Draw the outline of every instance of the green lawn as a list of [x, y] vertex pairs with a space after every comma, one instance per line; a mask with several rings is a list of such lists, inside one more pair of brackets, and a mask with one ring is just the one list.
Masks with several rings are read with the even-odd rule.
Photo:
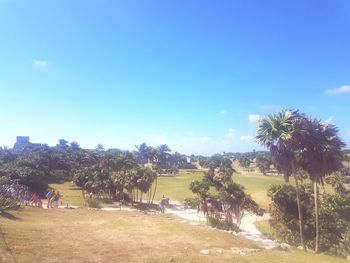
[[[159, 200], [163, 194], [170, 198], [172, 200], [183, 201], [187, 197], [193, 197], [194, 195], [189, 189], [190, 182], [194, 180], [199, 180], [202, 178], [204, 171], [181, 170], [178, 176], [172, 177], [160, 177], [158, 180], [158, 187], [156, 196], [155, 200]], [[267, 188], [272, 184], [278, 184], [283, 183], [283, 178], [276, 176], [263, 176], [262, 174], [256, 173], [239, 172], [234, 174], [233, 179], [236, 182], [243, 185], [246, 189], [248, 193], [252, 195], [253, 199], [257, 201], [263, 208], [267, 209], [269, 202], [266, 192]]]
[[63, 197], [60, 202], [64, 205], [68, 204], [69, 205], [84, 206], [85, 204], [81, 188], [78, 187], [74, 185], [70, 182], [66, 182], [62, 184], [50, 184], [49, 186], [57, 191], [59, 191], [62, 196], [63, 194]]
[[182, 201], [188, 197], [194, 197], [195, 195], [190, 191], [189, 186], [192, 181], [201, 179], [203, 175], [203, 171], [197, 170], [180, 170], [179, 175], [170, 177], [159, 177], [158, 182], [157, 190], [155, 200], [160, 200], [163, 194], [171, 199], [170, 200]]
[[281, 176], [265, 176], [259, 173], [245, 172], [241, 172], [234, 175], [233, 180], [238, 183], [243, 185], [247, 191], [252, 197], [262, 208], [267, 209], [270, 202], [270, 200], [267, 196], [267, 190], [271, 184], [281, 184], [285, 182]]
[[[160, 177], [158, 180], [157, 194], [156, 192], [155, 200], [159, 200], [163, 194], [168, 197], [172, 200], [182, 201], [186, 198], [195, 196], [189, 189], [190, 181], [197, 180], [201, 180], [202, 176], [205, 171], [201, 170], [180, 170], [179, 175], [171, 177]], [[233, 181], [237, 182], [245, 187], [247, 191], [258, 204], [264, 209], [268, 209], [269, 204], [270, 200], [267, 196], [267, 190], [270, 185], [275, 184], [283, 184], [284, 182], [282, 176], [274, 175], [265, 176], [260, 173], [256, 172], [248, 172], [240, 170], [239, 169], [238, 173], [234, 173], [233, 177]], [[326, 191], [331, 193], [334, 191], [330, 185], [325, 185]], [[290, 183], [293, 184], [294, 182], [293, 178], [290, 178]]]
[[[5, 217], [0, 217], [0, 263], [34, 263], [38, 262], [53, 263], [59, 262], [72, 263], [84, 262], [86, 263], [101, 262], [168, 262], [171, 257], [176, 262], [216, 262], [255, 263], [315, 263], [344, 263], [349, 261], [338, 258], [322, 255], [307, 254], [301, 251], [293, 250], [286, 252], [268, 251], [264, 250], [244, 255], [238, 255], [231, 252], [231, 247], [244, 248], [252, 248], [256, 247], [248, 240], [202, 226], [193, 226], [189, 224], [183, 224], [180, 219], [158, 214], [146, 214], [139, 212], [118, 211], [112, 212], [81, 209], [53, 209], [25, 208], [19, 211], [15, 211]], [[210, 249], [210, 255], [199, 254], [200, 249]], [[222, 253], [217, 253], [218, 249], [222, 249]]]

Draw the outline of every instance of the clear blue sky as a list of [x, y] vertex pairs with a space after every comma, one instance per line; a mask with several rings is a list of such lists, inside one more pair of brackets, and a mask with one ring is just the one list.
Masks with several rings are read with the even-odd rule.
[[189, 1], [154, 1], [56, 0], [28, 1], [0, 0], [0, 112], [1, 116], [0, 145], [12, 146], [17, 135], [30, 135], [32, 141], [54, 145], [60, 137], [80, 143], [82, 147], [92, 148], [101, 142], [105, 147], [133, 149], [133, 145], [146, 142], [150, 145], [166, 143], [174, 150], [190, 154], [209, 154], [226, 151], [249, 151], [259, 148], [252, 139], [256, 130], [256, 117], [286, 108], [297, 108], [311, 116], [324, 120], [330, 120], [339, 127], [342, 139], [350, 145], [350, 0], [236, 1]]

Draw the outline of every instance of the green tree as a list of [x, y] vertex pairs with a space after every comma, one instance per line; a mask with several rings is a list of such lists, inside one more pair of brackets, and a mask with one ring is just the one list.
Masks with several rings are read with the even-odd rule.
[[99, 152], [104, 152], [105, 150], [104, 146], [102, 144], [98, 144], [95, 148], [96, 151]]
[[147, 162], [150, 158], [150, 147], [145, 143], [143, 143], [138, 146], [136, 144], [135, 147], [137, 150], [137, 156], [141, 164], [147, 163]]
[[171, 150], [168, 145], [164, 144], [157, 146], [158, 152], [158, 160], [161, 164], [166, 166], [168, 164], [166, 163], [170, 152], [171, 152]]
[[334, 125], [321, 123], [317, 120], [312, 120], [308, 118], [303, 118], [299, 121], [304, 131], [298, 139], [303, 148], [300, 152], [299, 158], [302, 169], [306, 171], [313, 183], [314, 193], [315, 219], [316, 231], [315, 252], [318, 252], [319, 248], [320, 233], [319, 232], [319, 212], [318, 189], [318, 184], [323, 184], [325, 177], [337, 171], [342, 167], [343, 155], [342, 149], [345, 145], [340, 139], [337, 134], [338, 130]]
[[298, 130], [298, 120], [304, 116], [297, 111], [293, 110], [287, 110], [276, 114], [272, 114], [261, 119], [258, 124], [257, 134], [256, 138], [258, 142], [269, 149], [271, 154], [272, 159], [283, 171], [286, 176], [292, 173], [295, 180], [296, 188], [297, 202], [299, 219], [300, 241], [305, 251], [306, 249], [304, 235], [303, 216], [301, 207], [301, 203], [299, 187], [299, 181], [297, 173], [298, 168], [297, 156], [299, 148], [298, 147], [297, 134], [302, 133], [302, 130]]
[[269, 158], [262, 156], [258, 156], [256, 159], [256, 165], [260, 171], [264, 175], [265, 175], [270, 171], [270, 167], [272, 163], [270, 159], [271, 158]]
[[239, 158], [239, 162], [240, 166], [248, 170], [249, 173], [249, 169], [251, 162], [251, 160], [250, 159], [246, 157], [241, 157], [243, 158]]

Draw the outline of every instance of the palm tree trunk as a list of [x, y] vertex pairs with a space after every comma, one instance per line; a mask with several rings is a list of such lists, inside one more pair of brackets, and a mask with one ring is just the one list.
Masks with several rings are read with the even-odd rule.
[[319, 228], [319, 214], [318, 197], [318, 186], [316, 181], [312, 183], [314, 184], [314, 190], [315, 214], [316, 231], [315, 246], [315, 252], [318, 253], [319, 247], [319, 241], [320, 237]]
[[303, 217], [302, 213], [301, 204], [300, 192], [299, 183], [297, 176], [295, 165], [294, 161], [292, 161], [292, 168], [293, 176], [295, 180], [296, 187], [297, 203], [299, 219], [299, 226], [300, 234], [301, 244], [304, 250], [305, 252], [306, 250], [306, 249], [304, 237]]
[[155, 186], [153, 194], [151, 203], [153, 204], [153, 202], [156, 192], [157, 188], [158, 174], [156, 177]]

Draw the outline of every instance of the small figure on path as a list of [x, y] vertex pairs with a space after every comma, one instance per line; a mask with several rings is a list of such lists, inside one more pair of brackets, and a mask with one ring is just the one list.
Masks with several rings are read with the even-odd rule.
[[185, 214], [188, 208], [188, 203], [186, 199], [184, 202], [184, 210]]
[[165, 213], [165, 206], [169, 199], [167, 198], [165, 198], [164, 194], [160, 202], [160, 208], [162, 213]]
[[47, 192], [46, 196], [47, 200], [47, 208], [50, 208], [50, 200], [53, 194], [53, 192], [51, 189]]

